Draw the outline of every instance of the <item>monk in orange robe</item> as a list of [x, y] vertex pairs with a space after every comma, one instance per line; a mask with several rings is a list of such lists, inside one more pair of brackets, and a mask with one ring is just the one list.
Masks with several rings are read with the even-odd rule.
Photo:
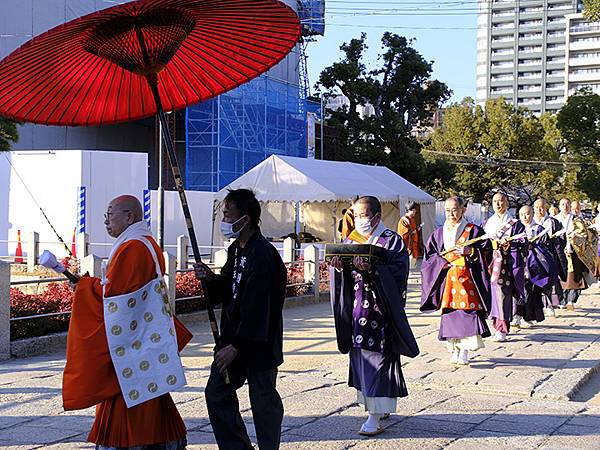
[[[127, 409], [110, 355], [105, 328], [102, 287], [100, 279], [83, 275], [76, 287], [67, 341], [67, 360], [63, 376], [63, 404], [65, 410], [77, 410], [96, 405], [96, 418], [87, 440], [94, 443], [101, 449], [154, 446], [151, 448], [186, 449], [186, 428], [169, 393]], [[156, 264], [147, 246], [140, 240], [131, 239], [123, 242], [111, 256], [106, 273], [105, 297], [110, 297], [130, 293], [140, 289], [156, 277]], [[121, 196], [110, 202], [105, 218], [105, 224], [109, 235], [118, 238], [127, 230], [137, 227], [143, 230], [142, 208], [138, 200], [131, 196]], [[193, 335], [175, 318], [175, 330], [179, 351], [189, 342]], [[145, 237], [153, 246], [163, 274], [165, 269], [164, 259], [158, 246], [148, 231]]]
[[416, 222], [417, 205], [413, 202], [409, 202], [406, 207], [406, 213], [399, 221], [397, 229], [398, 234], [401, 236], [408, 250], [410, 256], [415, 259], [421, 257], [420, 248], [419, 232], [420, 228]]

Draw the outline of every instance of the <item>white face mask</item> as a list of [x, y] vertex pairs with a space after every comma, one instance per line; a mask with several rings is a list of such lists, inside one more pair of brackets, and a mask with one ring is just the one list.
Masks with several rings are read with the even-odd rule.
[[372, 227], [371, 223], [373, 219], [372, 217], [371, 219], [365, 218], [356, 218], [355, 221], [355, 228], [357, 232], [363, 236], [368, 236], [372, 230], [373, 227]]
[[247, 216], [243, 216], [232, 224], [227, 222], [221, 221], [221, 234], [228, 239], [237, 239], [244, 228], [245, 228], [246, 224], [236, 231], [233, 230], [233, 226], [239, 222]]

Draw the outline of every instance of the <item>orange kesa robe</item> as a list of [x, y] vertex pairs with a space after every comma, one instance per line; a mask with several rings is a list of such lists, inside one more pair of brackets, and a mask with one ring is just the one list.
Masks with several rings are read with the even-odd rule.
[[419, 236], [416, 221], [414, 218], [410, 218], [404, 215], [399, 221], [397, 229], [398, 234], [401, 236], [405, 244], [410, 255], [416, 258], [420, 256]]
[[352, 210], [348, 209], [344, 215], [342, 219], [342, 229], [340, 238], [342, 241], [348, 237], [354, 229], [354, 218]]
[[[98, 278], [82, 277], [76, 287], [67, 341], [67, 361], [63, 376], [63, 402], [65, 410], [83, 409], [96, 404], [96, 418], [87, 440], [100, 445], [118, 447], [133, 447], [182, 440], [186, 435], [186, 428], [170, 395], [165, 395], [128, 409], [123, 399], [109, 352], [103, 319], [102, 287]], [[155, 264], [146, 246], [140, 241], [132, 240], [124, 243], [115, 254], [107, 270], [107, 277], [110, 281], [106, 287], [106, 296], [120, 295], [137, 290], [156, 277]], [[190, 341], [192, 334], [175, 317], [175, 327], [180, 351]], [[152, 237], [148, 237], [157, 253], [161, 268], [164, 274], [164, 259], [158, 246]]]

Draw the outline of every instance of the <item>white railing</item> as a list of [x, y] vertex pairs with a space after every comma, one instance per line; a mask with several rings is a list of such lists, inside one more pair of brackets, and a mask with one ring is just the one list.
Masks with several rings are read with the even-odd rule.
[[[22, 280], [11, 280], [10, 263], [0, 261], [0, 360], [10, 358], [10, 323], [69, 315], [72, 311], [63, 311], [10, 318], [10, 288], [31, 285], [38, 285], [56, 282], [67, 282], [66, 278], [61, 277], [43, 278], [34, 278]], [[294, 239], [288, 238], [282, 242], [282, 250], [284, 263], [287, 267], [302, 266], [302, 272], [298, 279], [290, 280], [287, 285], [287, 289], [305, 286], [307, 291], [302, 291], [302, 295], [311, 295], [318, 299], [321, 293], [320, 284], [320, 272], [324, 257], [324, 249], [311, 244], [299, 249], [295, 248]], [[166, 270], [165, 275], [170, 300], [173, 306], [178, 301], [197, 299], [201, 296], [184, 297], [176, 298], [176, 277], [177, 273], [191, 272], [189, 239], [183, 235], [178, 237], [176, 245], [169, 245], [170, 248], [176, 248], [177, 256], [164, 252]], [[101, 277], [101, 257], [94, 255], [87, 255], [79, 261], [81, 274], [87, 272], [91, 276]], [[215, 251], [209, 264], [211, 268], [220, 269], [227, 259], [227, 251], [225, 247], [211, 246], [203, 246]], [[32, 239], [30, 243], [40, 244], [39, 239]], [[37, 263], [37, 253], [34, 251], [35, 258], [31, 258]]]

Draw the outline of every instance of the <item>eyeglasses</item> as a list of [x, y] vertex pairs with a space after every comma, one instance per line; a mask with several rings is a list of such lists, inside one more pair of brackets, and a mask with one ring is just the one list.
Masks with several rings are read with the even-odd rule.
[[[114, 213], [112, 212], [106, 212], [108, 213], [104, 213], [104, 216], [105, 220], [109, 221], [114, 215]], [[121, 210], [120, 212], [127, 213], [132, 212], [129, 210]], [[116, 211], [118, 212], [120, 211]]]

